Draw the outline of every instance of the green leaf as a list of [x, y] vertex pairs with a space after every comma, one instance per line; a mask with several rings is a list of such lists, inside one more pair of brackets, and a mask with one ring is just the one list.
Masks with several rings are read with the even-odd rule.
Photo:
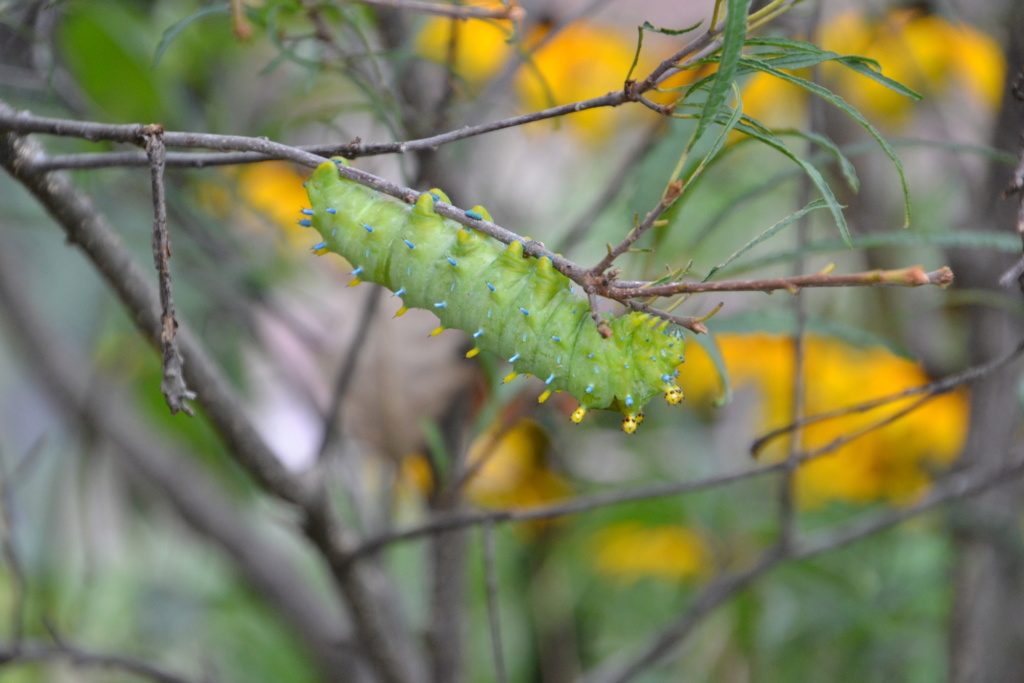
[[[742, 106], [738, 87], [734, 82], [732, 86], [737, 104], [731, 111], [728, 119], [724, 121], [718, 135], [709, 150], [705, 153], [696, 167], [683, 184], [680, 196], [692, 187], [701, 174], [718, 155], [726, 143], [729, 134], [742, 119]], [[691, 140], [696, 139], [696, 134]], [[721, 122], [720, 118], [716, 121]]]
[[697, 140], [718, 114], [724, 103], [727, 94], [733, 84], [736, 68], [740, 62], [746, 37], [746, 23], [751, 0], [728, 0], [722, 50], [718, 58], [719, 66], [707, 97], [701, 117], [692, 139]]
[[732, 262], [754, 247], [768, 239], [811, 211], [827, 207], [826, 202], [822, 199], [816, 199], [801, 209], [789, 215], [749, 241], [720, 264], [711, 269], [703, 281], [708, 281], [717, 272], [726, 267]]
[[798, 156], [773, 134], [762, 125], [754, 119], [745, 116], [743, 121], [736, 126], [736, 130], [740, 131], [779, 151], [800, 166], [818, 189], [824, 199], [845, 243], [852, 244], [847, 224], [840, 205], [831, 188], [825, 180], [820, 171], [811, 163]]
[[744, 65], [772, 75], [803, 88], [836, 106], [862, 126], [875, 140], [892, 162], [897, 171], [900, 181], [903, 195], [905, 216], [904, 227], [909, 226], [911, 217], [910, 196], [909, 190], [902, 164], [891, 145], [884, 138], [857, 109], [845, 101], [842, 97], [811, 81], [776, 69], [764, 63], [754, 59], [744, 59]]
[[722, 385], [722, 393], [719, 397], [715, 399], [713, 405], [716, 407], [721, 407], [729, 403], [732, 398], [732, 393], [730, 377], [721, 351], [713, 334], [704, 334], [693, 337], [704, 350], [712, 361]]
[[202, 9], [180, 20], [169, 27], [164, 31], [156, 48], [150, 68], [156, 68], [167, 49], [169, 48], [176, 37], [186, 28], [195, 21], [211, 15], [217, 15], [228, 14], [230, 11], [228, 5], [223, 5], [213, 6]]

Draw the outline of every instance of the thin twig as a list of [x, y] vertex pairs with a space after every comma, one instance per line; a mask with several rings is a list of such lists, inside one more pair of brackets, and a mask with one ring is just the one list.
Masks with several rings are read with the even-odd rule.
[[[197, 400], [236, 461], [268, 492], [300, 509], [302, 529], [324, 557], [347, 603], [364, 651], [383, 681], [398, 683], [418, 680], [417, 656], [402, 634], [394, 633], [375, 587], [382, 583], [375, 567], [353, 567], [347, 560], [347, 549], [354, 543], [349, 530], [341, 524], [327, 498], [323, 482], [302, 482], [288, 472], [255, 429], [233, 388], [202, 345], [183, 323], [177, 333], [184, 355], [190, 359], [184, 370], [189, 384], [197, 390]], [[71, 243], [80, 246], [119, 297], [145, 338], [157, 346], [160, 338], [159, 299], [150, 282], [108, 222], [94, 208], [88, 198], [77, 191], [64, 174], [35, 172], [30, 161], [43, 155], [35, 140], [0, 132], [0, 165], [30, 190], [66, 232]], [[0, 120], [9, 110], [0, 102]]]
[[683, 185], [683, 180], [678, 180], [669, 184], [658, 203], [637, 226], [633, 228], [617, 246], [609, 250], [605, 257], [589, 270], [595, 276], [605, 272], [619, 256], [628, 251], [631, 246], [651, 228], [655, 225], [657, 221], [681, 196]]
[[0, 668], [18, 664], [60, 661], [66, 661], [75, 667], [117, 670], [134, 674], [162, 683], [192, 683], [191, 680], [145, 661], [124, 655], [93, 652], [62, 642], [53, 645], [35, 642], [16, 643], [8, 646], [0, 646]]
[[483, 555], [485, 578], [486, 601], [492, 651], [494, 662], [496, 679], [497, 683], [507, 683], [507, 674], [504, 656], [502, 632], [501, 630], [495, 555], [494, 531], [493, 522], [485, 522], [481, 527], [483, 543]]
[[897, 286], [913, 287], [929, 285], [944, 287], [952, 283], [954, 273], [946, 266], [933, 271], [927, 272], [919, 265], [892, 270], [875, 270], [850, 274], [817, 273], [797, 276], [750, 280], [698, 282], [679, 282], [653, 285], [649, 283], [616, 281], [609, 284], [606, 290], [598, 292], [603, 296], [618, 300], [656, 296], [667, 296], [708, 292], [745, 291], [759, 291], [768, 293], [784, 289], [795, 295], [800, 289], [811, 287]]
[[353, 561], [365, 555], [374, 553], [394, 543], [409, 541], [445, 531], [479, 525], [488, 522], [497, 524], [552, 519], [625, 503], [679, 495], [723, 486], [735, 482], [760, 477], [778, 472], [783, 467], [780, 462], [698, 480], [646, 486], [631, 490], [614, 490], [582, 497], [566, 502], [550, 505], [530, 507], [516, 510], [498, 510], [439, 516], [420, 525], [404, 530], [393, 530], [367, 539], [351, 553], [349, 560]]
[[624, 683], [637, 674], [660, 661], [683, 643], [689, 635], [705, 616], [734, 595], [785, 562], [806, 559], [835, 550], [883, 531], [927, 512], [944, 503], [976, 495], [996, 486], [1007, 484], [1024, 474], [1024, 457], [1018, 455], [1014, 460], [996, 469], [974, 468], [958, 472], [939, 484], [915, 504], [853, 525], [843, 530], [798, 543], [794, 542], [787, 548], [777, 544], [766, 550], [755, 564], [746, 570], [720, 577], [707, 586], [690, 606], [679, 618], [661, 630], [643, 650], [625, 663], [598, 670], [586, 678], [587, 683]]
[[490, 8], [483, 6], [444, 4], [425, 2], [418, 0], [353, 0], [362, 4], [400, 10], [451, 17], [457, 19], [487, 19], [520, 21], [525, 18], [526, 12], [521, 7], [512, 5], [498, 8]]
[[162, 127], [155, 125], [148, 127], [146, 135], [146, 152], [150, 160], [154, 211], [152, 242], [153, 256], [158, 275], [161, 316], [160, 344], [162, 355], [162, 371], [161, 390], [172, 414], [181, 411], [190, 416], [195, 414], [186, 401], [194, 399], [196, 395], [188, 388], [183, 373], [184, 360], [176, 341], [177, 322], [173, 299], [170, 269], [171, 248], [167, 222], [167, 213], [164, 188], [164, 156], [166, 152], [162, 138]]

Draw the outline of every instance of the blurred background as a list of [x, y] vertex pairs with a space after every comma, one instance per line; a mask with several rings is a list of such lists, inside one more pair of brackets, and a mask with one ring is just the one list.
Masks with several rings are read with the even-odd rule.
[[[1024, 561], [1017, 482], [945, 505], [845, 543], [843, 532], [914, 509], [959, 473], [996, 470], [1019, 454], [1020, 369], [1012, 364], [925, 401], [911, 397], [815, 423], [750, 453], [755, 440], [803, 415], [821, 415], [910, 389], [1010, 353], [1021, 339], [1021, 291], [997, 283], [1020, 254], [1015, 199], [1000, 199], [1015, 168], [1024, 109], [1008, 85], [1022, 66], [1024, 11], [1011, 0], [804, 2], [753, 34], [877, 60], [884, 74], [923, 96], [908, 98], [834, 61], [797, 71], [857, 109], [892, 146], [904, 166], [911, 211], [907, 214], [899, 170], [859, 121], [824, 99], [768, 73], [745, 74], [739, 79], [741, 107], [822, 174], [845, 209], [849, 242], [826, 210], [766, 232], [819, 195], [795, 160], [736, 130], [666, 220], [615, 263], [626, 280], [654, 280], [676, 270], [697, 281], [950, 265], [957, 279], [951, 288], [860, 287], [701, 295], [672, 301], [678, 315], [702, 316], [724, 303], [701, 339], [687, 332], [683, 407], [653, 403], [635, 436], [622, 434], [616, 414], [591, 413], [580, 427], [569, 422], [577, 403], [563, 393], [538, 406], [543, 384], [534, 377], [503, 384], [507, 362], [484, 354], [467, 361], [468, 337], [457, 329], [429, 338], [437, 320], [425, 310], [394, 318], [401, 301], [371, 284], [349, 289], [350, 267], [337, 255], [314, 255], [315, 234], [298, 225], [308, 170], [287, 162], [167, 167], [166, 180], [176, 312], [232, 383], [244, 415], [295, 480], [321, 484], [355, 544], [445, 516], [583, 502], [579, 513], [394, 540], [359, 560], [379, 571], [376, 597], [416, 656], [410, 680], [614, 681], [621, 664], [639, 681], [1013, 681], [1022, 669]], [[0, 186], [0, 682], [172, 680], [125, 664], [144, 660], [187, 681], [389, 680], [364, 658], [330, 568], [291, 505], [261, 490], [205, 413], [171, 415], [160, 391], [161, 362], [97, 267], [63, 234], [45, 208], [8, 172]], [[456, 19], [403, 3], [40, 1], [0, 1], [0, 101], [35, 115], [116, 124], [160, 122], [166, 130], [261, 137], [296, 146], [414, 140], [606, 94], [644, 75], [707, 27], [715, 2], [523, 1], [512, 19]], [[364, 156], [354, 166], [419, 190], [440, 186], [458, 207], [485, 205], [497, 223], [590, 267], [660, 199], [694, 129], [694, 117], [666, 117], [632, 103], [543, 120], [408, 153]], [[145, 163], [62, 170], [153, 281], [151, 177]], [[131, 445], [55, 396], [45, 368], [86, 392], [74, 399], [131, 426]], [[795, 470], [790, 501], [778, 473], [716, 480], [826, 447], [832, 450]], [[33, 137], [50, 156], [132, 150], [74, 137]], [[651, 99], [670, 104], [716, 68], [708, 62], [677, 74]], [[817, 552], [769, 555], [781, 531], [822, 543]]]

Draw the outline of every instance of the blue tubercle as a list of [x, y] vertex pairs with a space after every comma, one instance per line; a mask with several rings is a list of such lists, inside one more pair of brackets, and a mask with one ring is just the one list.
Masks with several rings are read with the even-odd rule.
[[668, 374], [663, 374], [661, 377], [662, 381], [667, 382], [671, 381], [672, 377]]
[[298, 221], [298, 225], [305, 227], [311, 227], [312, 225], [311, 221], [307, 219], [302, 219]]
[[373, 232], [373, 228], [367, 224], [363, 223], [362, 226], [365, 230], [372, 233]]
[[555, 335], [552, 335], [552, 339], [556, 342], [560, 342], [562, 341], [561, 338]]
[[486, 283], [486, 284], [489, 289], [493, 292], [497, 290], [496, 289], [494, 285], [489, 282]]
[[483, 215], [477, 211], [473, 210], [465, 210], [465, 215], [470, 218], [478, 220], [483, 220]]
[[332, 214], [333, 215], [337, 213], [336, 209], [332, 208], [327, 208], [326, 211], [328, 214]]
[[363, 272], [364, 268], [361, 266], [359, 266], [351, 272], [351, 275], [356, 276], [357, 276]]
[[517, 353], [507, 360], [511, 363], [514, 363], [521, 357], [519, 353]]
[[589, 353], [587, 357], [587, 358], [591, 359], [595, 357], [595, 354], [593, 353]]
[[625, 405], [628, 407], [632, 407], [634, 403], [634, 400], [632, 396], [628, 395], [627, 395], [625, 399]]
[[415, 246], [411, 241], [407, 239], [403, 239], [404, 243], [409, 247], [407, 248], [413, 249], [416, 247]]
[[302, 208], [300, 211], [303, 215], [312, 216], [314, 215], [314, 211], [311, 209]]
[[550, 384], [555, 378], [555, 374], [553, 373], [545, 380], [545, 384]]
[[483, 328], [479, 328], [475, 333], [472, 334], [473, 338], [478, 338], [483, 335], [484, 331]]
[[455, 259], [449, 256], [450, 257], [446, 257], [448, 262], [454, 267], [457, 267], [458, 263]]
[[446, 306], [446, 302], [441, 301], [443, 302], [438, 302], [432, 305], [436, 308], [445, 308]]
[[585, 390], [586, 393], [592, 393], [594, 386], [593, 384], [588, 384], [588, 385]]
[[527, 309], [523, 307], [519, 307], [519, 309], [524, 315], [528, 316], [531, 314], [530, 313]]
[[401, 287], [393, 293], [393, 296], [402, 296], [406, 291], [405, 287]]

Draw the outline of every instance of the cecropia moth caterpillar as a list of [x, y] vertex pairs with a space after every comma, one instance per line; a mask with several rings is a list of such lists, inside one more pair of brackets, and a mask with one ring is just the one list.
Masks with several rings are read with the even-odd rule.
[[[441, 328], [458, 328], [470, 334], [476, 346], [466, 356], [485, 350], [498, 354], [514, 365], [505, 382], [523, 373], [536, 376], [547, 384], [540, 403], [557, 391], [567, 391], [580, 402], [571, 419], [578, 424], [590, 409], [608, 409], [623, 412], [622, 430], [632, 434], [643, 419], [642, 407], [660, 393], [672, 404], [678, 404], [683, 394], [674, 381], [683, 358], [684, 340], [679, 332], [667, 329], [669, 322], [635, 312], [605, 321], [613, 334], [606, 339], [597, 331], [587, 299], [576, 295], [571, 281], [555, 269], [550, 259], [525, 257], [521, 241], [505, 244], [436, 214], [434, 201], [450, 202], [438, 189], [421, 194], [414, 206], [408, 205], [341, 177], [335, 165], [347, 163], [341, 158], [323, 162], [307, 181], [306, 186], [312, 209], [303, 209], [301, 224], [316, 228], [323, 240], [313, 248], [316, 253], [336, 252], [354, 265], [352, 285], [364, 280], [384, 285], [403, 300], [402, 314], [409, 306], [433, 311], [441, 321]], [[491, 220], [485, 209], [475, 206], [466, 216]]]

